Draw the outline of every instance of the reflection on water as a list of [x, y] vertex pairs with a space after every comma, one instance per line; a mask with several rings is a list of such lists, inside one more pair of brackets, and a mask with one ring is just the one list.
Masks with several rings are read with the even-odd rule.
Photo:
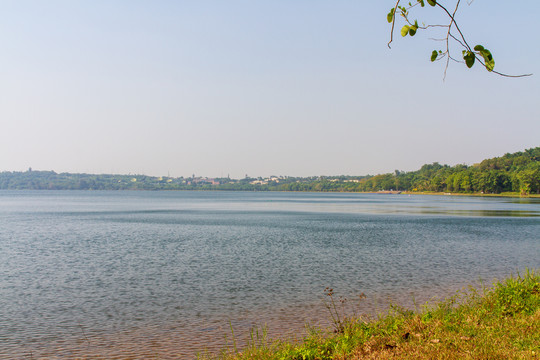
[[0, 192], [0, 358], [75, 357], [188, 358], [202, 348], [218, 349], [231, 341], [231, 325], [240, 344], [252, 326], [267, 324], [270, 337], [301, 334], [306, 322], [322, 326], [328, 325], [328, 315], [321, 301], [324, 287], [329, 286], [350, 299], [362, 292], [368, 296], [355, 310], [372, 314], [385, 308], [391, 300], [411, 307], [413, 297], [419, 304], [435, 296], [444, 296], [481, 278], [488, 282], [521, 269], [539, 267], [540, 202], [519, 199], [355, 194], [180, 192], [25, 192]]
[[442, 211], [436, 210], [424, 210], [419, 212], [420, 214], [437, 215], [462, 216], [470, 216], [474, 217], [478, 216], [483, 217], [536, 217], [540, 216], [540, 214], [536, 211], [512, 210], [446, 210]]

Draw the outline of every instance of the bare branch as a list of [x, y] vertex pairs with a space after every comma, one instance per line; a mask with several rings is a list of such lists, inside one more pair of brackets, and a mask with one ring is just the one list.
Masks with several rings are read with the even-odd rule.
[[401, 0], [397, 0], [396, 5], [395, 4], [394, 10], [392, 22], [391, 33], [390, 40], [387, 45], [390, 49], [391, 48], [390, 44], [392, 43], [393, 39], [394, 28], [395, 24], [396, 14], [397, 9]]
[[463, 48], [467, 48], [465, 44], [460, 41], [462, 40], [460, 40], [454, 36], [454, 35], [450, 33], [449, 36], [454, 40], [460, 44]]
[[[451, 33], [452, 25], [455, 24], [455, 15], [459, 7], [460, 1], [461, 0], [457, 0], [456, 7], [453, 14], [449, 17], [451, 17], [451, 21], [449, 25], [448, 26], [448, 30], [446, 38], [446, 44], [448, 56], [444, 72], [443, 81], [446, 77], [446, 76], [450, 60], [451, 59], [449, 45], [449, 40]], [[438, 6], [441, 6], [446, 12], [446, 9], [440, 5]], [[456, 28], [459, 30], [456, 23]]]
[[[438, 2], [436, 4], [447, 13], [447, 14], [451, 19], [450, 28], [453, 23], [455, 25], [456, 29], [459, 33], [464, 43], [469, 51], [472, 51], [471, 47], [468, 44], [464, 36], [455, 20], [454, 16], [443, 6]], [[458, 0], [456, 8], [456, 12], [459, 5], [460, 1], [460, 0]]]
[[423, 27], [419, 27], [419, 28], [424, 29], [426, 29], [434, 27], [440, 27], [447, 28], [450, 26], [448, 25], [437, 24], [433, 24], [431, 25], [427, 25]]

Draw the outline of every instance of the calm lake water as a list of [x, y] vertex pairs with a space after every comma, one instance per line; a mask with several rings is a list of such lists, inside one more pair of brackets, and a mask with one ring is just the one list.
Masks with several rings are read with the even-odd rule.
[[306, 323], [325, 326], [330, 318], [321, 302], [327, 285], [354, 303], [355, 296], [363, 292], [368, 298], [354, 306], [357, 311], [371, 313], [382, 310], [391, 301], [407, 306], [450, 295], [456, 290], [483, 279], [486, 284], [526, 268], [540, 268], [540, 199], [525, 199], [363, 194], [228, 192], [156, 192], [0, 191], [0, 358], [78, 357], [135, 358], [192, 358], [196, 351], [206, 348], [216, 350], [231, 342], [231, 325], [240, 343], [252, 326], [267, 324], [270, 335], [300, 333]]

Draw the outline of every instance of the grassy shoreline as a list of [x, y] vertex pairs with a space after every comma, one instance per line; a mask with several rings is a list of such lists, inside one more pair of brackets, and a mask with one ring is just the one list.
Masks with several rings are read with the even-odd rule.
[[326, 304], [335, 327], [325, 330], [313, 329], [301, 340], [272, 341], [267, 338], [264, 330], [254, 330], [245, 348], [237, 351], [235, 343], [218, 355], [200, 354], [199, 359], [241, 360], [245, 359], [294, 360], [359, 359], [540, 359], [540, 272], [527, 270], [522, 274], [495, 283], [492, 287], [478, 290], [472, 287], [465, 291], [461, 291], [443, 301], [427, 304], [414, 311], [392, 306], [389, 311], [375, 319], [367, 319], [360, 316], [348, 317], [342, 313], [339, 301], [329, 289]]

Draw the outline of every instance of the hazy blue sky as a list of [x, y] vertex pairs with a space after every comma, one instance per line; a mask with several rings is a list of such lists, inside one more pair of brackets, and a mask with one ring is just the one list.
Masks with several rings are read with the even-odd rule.
[[[509, 79], [493, 76], [480, 67], [470, 70], [459, 64], [452, 64], [443, 83], [444, 63], [429, 63], [430, 52], [441, 45], [422, 35], [403, 39], [398, 34], [391, 50], [386, 47], [390, 29], [385, 16], [395, 1], [313, 0], [194, 0], [188, 1], [78, 0], [0, 0], [0, 172], [28, 169], [97, 173], [141, 173], [153, 175], [189, 176], [194, 173], [201, 176], [336, 175], [360, 175], [418, 169], [422, 164], [436, 161], [449, 164], [468, 163], [540, 145], [540, 50], [537, 26], [540, 1], [511, 2], [478, 0], [468, 7], [465, 1], [457, 18], [472, 44], [481, 43], [493, 51], [497, 70], [512, 73], [534, 72], [533, 78]], [[432, 7], [426, 7], [417, 15], [429, 18]]]

